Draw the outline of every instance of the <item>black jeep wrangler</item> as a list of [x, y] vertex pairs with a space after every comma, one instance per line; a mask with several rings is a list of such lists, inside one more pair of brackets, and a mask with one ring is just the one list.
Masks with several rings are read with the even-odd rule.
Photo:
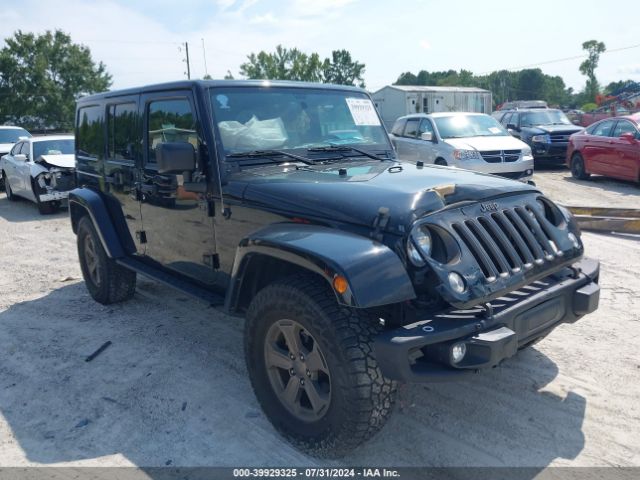
[[572, 322], [597, 308], [599, 262], [584, 259], [580, 232], [570, 213], [544, 196], [534, 186], [465, 170], [397, 161], [379, 117], [367, 93], [352, 87], [260, 81], [192, 81], [151, 86], [90, 96], [78, 101], [76, 120], [77, 189], [70, 194], [70, 216], [86, 286], [95, 300], [106, 305], [133, 297], [138, 272], [245, 318], [245, 350], [247, 367], [256, 396], [270, 420], [292, 443], [317, 456], [338, 456], [361, 443], [381, 428], [392, 409], [397, 382], [430, 382], [460, 379], [471, 373], [494, 366], [544, 336], [562, 322]]

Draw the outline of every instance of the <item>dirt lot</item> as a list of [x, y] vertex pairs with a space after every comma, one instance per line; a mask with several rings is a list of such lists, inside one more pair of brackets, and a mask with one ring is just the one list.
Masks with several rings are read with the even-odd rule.
[[[126, 304], [104, 307], [93, 302], [85, 290], [77, 262], [74, 238], [65, 212], [41, 218], [33, 204], [23, 201], [11, 205], [0, 193], [0, 466], [21, 466], [38, 464], [182, 466], [317, 465], [321, 463], [296, 451], [280, 438], [261, 412], [249, 385], [242, 355], [242, 321], [221, 314], [166, 287], [141, 279], [136, 297]], [[325, 465], [524, 466], [570, 465], [575, 466], [640, 465], [640, 274], [640, 238], [584, 234], [587, 253], [602, 260], [601, 309], [574, 325], [563, 325], [548, 338], [499, 367], [463, 383], [404, 386], [396, 413], [380, 434], [349, 457]], [[640, 207], [640, 188], [612, 180], [576, 183], [568, 179], [566, 170], [538, 173], [535, 180], [553, 197], [564, 203]], [[113, 344], [91, 363], [84, 358], [108, 340]]]

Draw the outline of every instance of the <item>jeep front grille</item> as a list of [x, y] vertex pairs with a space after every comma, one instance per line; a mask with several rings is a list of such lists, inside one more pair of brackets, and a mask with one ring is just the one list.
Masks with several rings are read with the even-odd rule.
[[461, 222], [454, 223], [452, 227], [467, 247], [476, 260], [487, 280], [492, 282], [498, 276], [505, 277], [522, 270], [531, 268], [534, 264], [538, 265], [562, 255], [553, 240], [553, 234], [549, 225], [535, 206], [528, 204], [507, 209], [503, 209], [493, 213], [486, 213], [481, 216]]
[[521, 152], [520, 150], [497, 150], [493, 151], [481, 151], [480, 153], [482, 157], [486, 162], [491, 163], [495, 163], [512, 162], [517, 161], [520, 156]]

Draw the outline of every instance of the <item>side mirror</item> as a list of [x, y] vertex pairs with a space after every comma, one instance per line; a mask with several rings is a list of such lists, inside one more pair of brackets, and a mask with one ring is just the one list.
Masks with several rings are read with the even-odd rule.
[[422, 140], [432, 142], [433, 140], [433, 133], [431, 132], [425, 132], [421, 134], [421, 138]]
[[195, 149], [190, 143], [184, 142], [168, 142], [159, 144], [156, 148], [156, 159], [158, 167], [158, 173], [163, 174], [181, 174], [185, 172], [191, 172], [195, 170], [196, 160]]
[[509, 123], [506, 127], [508, 129], [506, 130], [514, 131], [518, 131], [518, 127], [514, 124]]
[[28, 160], [28, 158], [26, 154], [16, 154], [14, 157], [14, 158], [16, 161], [20, 161], [24, 162]]
[[636, 137], [633, 133], [629, 132], [628, 132], [621, 134], [619, 138], [627, 141], [630, 143], [635, 143], [636, 141]]

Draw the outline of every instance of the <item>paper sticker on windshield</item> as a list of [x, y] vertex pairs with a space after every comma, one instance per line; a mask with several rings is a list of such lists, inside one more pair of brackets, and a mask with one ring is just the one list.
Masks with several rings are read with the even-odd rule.
[[354, 124], [358, 126], [377, 126], [381, 124], [371, 100], [364, 98], [346, 98], [347, 104], [354, 121]]
[[489, 127], [488, 129], [491, 133], [496, 134], [497, 134], [501, 133], [501, 129], [497, 127]]

